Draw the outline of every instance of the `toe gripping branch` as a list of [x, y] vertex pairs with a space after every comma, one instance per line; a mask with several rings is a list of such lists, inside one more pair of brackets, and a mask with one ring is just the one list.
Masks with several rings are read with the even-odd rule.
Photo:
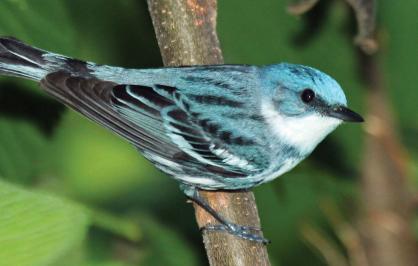
[[205, 231], [226, 232], [237, 237], [251, 241], [254, 241], [259, 243], [268, 244], [271, 242], [260, 235], [261, 229], [256, 227], [248, 226], [244, 226], [236, 224], [230, 222], [222, 216], [215, 210], [211, 207], [207, 201], [201, 196], [197, 188], [195, 187], [182, 184], [180, 187], [187, 197], [189, 198], [205, 210], [217, 220], [220, 224], [208, 225], [204, 226], [200, 228], [201, 231]]

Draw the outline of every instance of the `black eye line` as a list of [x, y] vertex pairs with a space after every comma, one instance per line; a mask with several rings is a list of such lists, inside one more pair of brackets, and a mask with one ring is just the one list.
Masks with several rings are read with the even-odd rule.
[[329, 108], [329, 104], [320, 96], [321, 95], [315, 94], [312, 100], [308, 102], [304, 102], [305, 104], [310, 106], [314, 108], [319, 110], [320, 109], [325, 109]]
[[309, 103], [309, 104], [313, 110], [317, 110], [316, 111], [325, 115], [326, 115], [330, 108], [331, 108], [329, 104], [323, 99], [321, 97], [317, 96], [314, 100]]

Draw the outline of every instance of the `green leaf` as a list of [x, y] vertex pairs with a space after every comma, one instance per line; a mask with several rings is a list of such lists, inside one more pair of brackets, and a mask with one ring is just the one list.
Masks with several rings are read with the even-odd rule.
[[38, 192], [29, 192], [0, 181], [0, 248], [0, 261], [2, 265], [16, 265], [23, 266], [48, 265], [61, 258], [75, 247], [80, 246], [85, 236], [89, 220], [87, 215], [84, 209], [74, 204], [55, 197]]
[[37, 129], [27, 122], [0, 118], [0, 176], [7, 177], [8, 180], [19, 183], [27, 183], [33, 179], [38, 173], [42, 164], [42, 160], [40, 158], [44, 150], [46, 144], [46, 140]]

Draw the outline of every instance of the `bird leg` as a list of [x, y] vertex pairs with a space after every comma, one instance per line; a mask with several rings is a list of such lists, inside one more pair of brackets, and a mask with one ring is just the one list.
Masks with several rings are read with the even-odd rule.
[[207, 225], [199, 229], [202, 231], [220, 231], [227, 232], [233, 235], [244, 239], [261, 243], [266, 244], [271, 242], [267, 239], [266, 239], [259, 235], [253, 234], [252, 231], [260, 232], [262, 229], [250, 226], [244, 226], [232, 223], [227, 220], [211, 207], [207, 201], [202, 197], [196, 187], [183, 184], [181, 184], [180, 187], [187, 197], [197, 204], [205, 210], [215, 218], [220, 224], [212, 225]]

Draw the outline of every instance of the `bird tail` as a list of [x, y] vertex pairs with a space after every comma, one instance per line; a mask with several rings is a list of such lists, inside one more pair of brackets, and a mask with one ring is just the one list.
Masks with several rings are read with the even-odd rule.
[[49, 73], [61, 70], [75, 71], [76, 72], [80, 71], [80, 65], [86, 66], [86, 63], [73, 59], [49, 52], [27, 45], [16, 39], [11, 37], [0, 37], [0, 74], [27, 78], [32, 80], [39, 81], [45, 77]]

